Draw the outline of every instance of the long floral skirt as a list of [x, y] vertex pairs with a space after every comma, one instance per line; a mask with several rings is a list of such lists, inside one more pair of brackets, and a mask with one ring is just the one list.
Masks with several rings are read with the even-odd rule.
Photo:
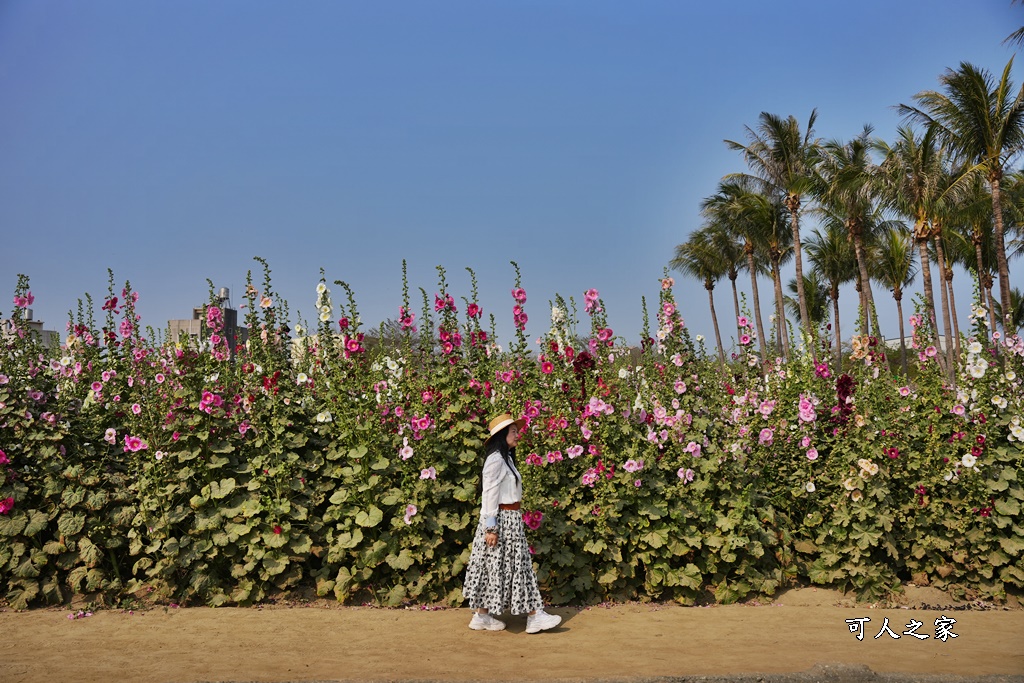
[[485, 540], [485, 522], [481, 519], [476, 530], [463, 588], [463, 594], [472, 609], [486, 608], [492, 615], [499, 615], [506, 611], [516, 615], [529, 613], [543, 607], [520, 511], [499, 510], [498, 522], [499, 530], [499, 542], [494, 548], [488, 547]]

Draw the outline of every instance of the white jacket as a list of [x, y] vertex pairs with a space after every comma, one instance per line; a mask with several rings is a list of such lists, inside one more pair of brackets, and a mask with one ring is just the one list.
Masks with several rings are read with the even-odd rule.
[[506, 464], [499, 451], [495, 450], [488, 455], [485, 461], [482, 476], [482, 490], [481, 517], [485, 522], [486, 527], [497, 527], [497, 518], [500, 504], [508, 504], [522, 501], [522, 489], [521, 476], [514, 466], [510, 467]]

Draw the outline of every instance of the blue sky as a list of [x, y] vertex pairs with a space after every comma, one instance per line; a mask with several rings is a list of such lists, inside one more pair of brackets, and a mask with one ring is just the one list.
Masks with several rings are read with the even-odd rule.
[[[206, 300], [206, 278], [232, 289], [236, 305], [255, 254], [269, 259], [277, 291], [311, 319], [319, 270], [353, 285], [365, 324], [396, 316], [401, 300], [401, 261], [407, 258], [412, 288], [436, 292], [436, 265], [444, 265], [455, 298], [469, 294], [468, 266], [476, 270], [485, 314], [496, 313], [503, 342], [511, 336], [512, 259], [521, 264], [532, 338], [547, 329], [548, 299], [599, 289], [613, 329], [633, 343], [640, 337], [642, 295], [653, 311], [659, 279], [675, 245], [701, 224], [697, 206], [725, 174], [746, 169], [722, 139], [740, 139], [762, 110], [806, 120], [813, 107], [819, 111], [816, 133], [823, 138], [850, 138], [867, 122], [889, 140], [900, 120], [892, 107], [934, 87], [941, 72], [966, 60], [998, 73], [1017, 51], [1001, 41], [1024, 22], [1024, 8], [1007, 0], [812, 2], [525, 1], [345, 2], [8, 0], [0, 5], [0, 289], [12, 293], [18, 272], [31, 276], [35, 315], [57, 330], [85, 291], [102, 300], [109, 268], [139, 291], [142, 322], [160, 328]], [[676, 293], [691, 333], [712, 336], [706, 291], [678, 274]], [[724, 334], [732, 318], [731, 296], [724, 282], [714, 291]], [[879, 302], [884, 334], [896, 336], [895, 307]], [[965, 273], [958, 273], [958, 302], [965, 311], [971, 290]], [[856, 296], [852, 288], [841, 297], [851, 331]], [[1024, 63], [1017, 63], [1013, 79], [1024, 80]]]

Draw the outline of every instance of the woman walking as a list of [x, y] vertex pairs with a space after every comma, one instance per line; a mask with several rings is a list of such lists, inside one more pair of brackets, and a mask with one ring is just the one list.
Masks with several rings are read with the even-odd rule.
[[480, 518], [473, 543], [463, 590], [474, 613], [469, 625], [472, 630], [504, 630], [505, 623], [495, 618], [507, 609], [511, 614], [527, 614], [526, 633], [535, 633], [553, 628], [561, 622], [561, 617], [544, 612], [521, 515], [522, 481], [514, 461], [515, 448], [525, 421], [515, 420], [507, 413], [492, 419], [488, 425], [489, 437], [485, 444], [486, 457], [482, 477], [482, 494]]

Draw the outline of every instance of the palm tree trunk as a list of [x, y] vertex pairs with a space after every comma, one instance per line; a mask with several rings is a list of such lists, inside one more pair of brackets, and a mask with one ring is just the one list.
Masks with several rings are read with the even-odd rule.
[[1010, 338], [1015, 332], [1012, 315], [1011, 300], [1011, 289], [1009, 279], [1008, 263], [1005, 249], [1003, 216], [1001, 206], [1001, 193], [1000, 182], [1002, 175], [1002, 168], [991, 172], [989, 178], [991, 189], [994, 217], [994, 231], [997, 267], [1000, 287], [1000, 298], [1002, 309], [1004, 338]]
[[788, 332], [786, 329], [786, 323], [783, 292], [781, 282], [781, 276], [779, 270], [779, 264], [775, 261], [772, 265], [772, 273], [774, 282], [776, 318], [776, 328], [777, 342], [781, 350], [783, 359], [788, 362], [789, 358], [789, 347]]
[[[870, 278], [868, 274], [867, 267], [866, 256], [864, 248], [862, 235], [859, 230], [854, 232], [853, 237], [855, 252], [862, 289], [861, 295], [862, 299], [863, 311], [862, 334], [868, 334], [869, 326], [872, 318], [873, 306], [873, 298], [871, 290]], [[878, 323], [875, 319], [876, 334], [878, 331]]]
[[738, 295], [736, 281], [738, 274], [736, 270], [732, 268], [729, 273], [728, 276], [731, 282], [734, 303], [735, 319], [737, 322], [737, 332], [739, 329], [738, 320], [740, 316], [740, 309], [738, 301]]
[[754, 256], [752, 250], [747, 252], [748, 260], [748, 267], [751, 274], [752, 293], [755, 317], [757, 326], [757, 333], [759, 344], [762, 364], [767, 357], [766, 342], [766, 332], [763, 324], [758, 290]]
[[836, 369], [835, 374], [838, 376], [842, 371], [842, 338], [840, 328], [840, 313], [838, 297], [839, 293], [838, 283], [833, 282], [831, 289], [831, 297], [833, 301], [834, 313], [835, 336], [836, 350]]
[[990, 323], [989, 342], [991, 339], [991, 335], [997, 328], [996, 326], [997, 322], [995, 316], [995, 302], [993, 296], [991, 282], [991, 278], [990, 276], [988, 284], [985, 289], [987, 300], [987, 305], [989, 313], [989, 325]]
[[806, 338], [806, 343], [814, 350], [813, 337], [808, 311], [805, 292], [803, 284], [803, 276], [801, 246], [798, 214], [800, 198], [796, 197], [787, 197], [787, 207], [790, 212], [793, 239], [794, 261], [797, 290], [802, 329]]
[[904, 319], [902, 311], [902, 290], [898, 288], [894, 290], [894, 297], [896, 302], [898, 313], [900, 338], [901, 364], [904, 376], [905, 378], [908, 373], [907, 355], [905, 337]]
[[945, 270], [946, 266], [943, 247], [941, 229], [938, 223], [934, 224], [936, 234], [934, 238], [936, 246], [937, 266], [940, 279], [940, 295], [943, 319], [943, 330], [945, 341], [945, 349], [940, 348], [940, 355], [945, 356], [947, 370], [951, 380], [953, 379], [954, 365], [952, 361], [953, 357], [953, 345], [951, 337], [951, 327], [948, 297], [945, 276]]
[[953, 342], [954, 354], [953, 359], [959, 359], [961, 351], [960, 342], [960, 336], [953, 284], [953, 280], [954, 274], [951, 266], [947, 265], [945, 276], [948, 289], [954, 336]]
[[921, 269], [926, 306], [925, 312], [928, 317], [929, 324], [934, 332], [936, 326], [935, 321], [935, 313], [930, 263], [927, 246], [928, 235], [921, 236], [921, 231], [915, 227], [915, 240], [918, 244]]
[[723, 369], [725, 369], [725, 356], [714, 303], [713, 294], [714, 284], [706, 281], [705, 287], [708, 292], [710, 308], [716, 339], [720, 364]]

